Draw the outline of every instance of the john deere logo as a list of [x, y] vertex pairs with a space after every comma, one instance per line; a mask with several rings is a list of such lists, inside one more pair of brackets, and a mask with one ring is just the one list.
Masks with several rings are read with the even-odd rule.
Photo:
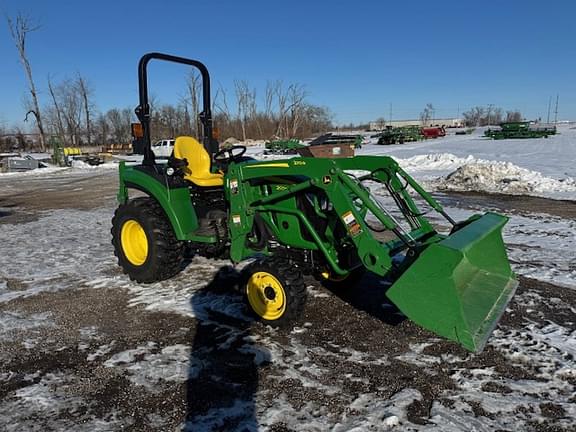
[[331, 182], [331, 177], [329, 176], [324, 176], [323, 179], [323, 183], [326, 184], [330, 184]]

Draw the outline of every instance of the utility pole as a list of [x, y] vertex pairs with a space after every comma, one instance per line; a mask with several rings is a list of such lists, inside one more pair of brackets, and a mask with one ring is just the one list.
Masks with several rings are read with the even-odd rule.
[[559, 94], [557, 94], [555, 109], [555, 118], [554, 123], [557, 124], [558, 112], [558, 108]]
[[551, 102], [552, 98], [550, 95], [549, 100], [548, 107], [547, 120], [547, 124], [551, 123], [550, 122], [550, 116]]

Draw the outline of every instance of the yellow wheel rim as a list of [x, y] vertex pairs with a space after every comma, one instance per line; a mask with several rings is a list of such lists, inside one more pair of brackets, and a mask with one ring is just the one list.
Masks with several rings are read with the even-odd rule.
[[250, 278], [247, 284], [246, 289], [248, 300], [252, 308], [256, 314], [266, 320], [275, 320], [280, 318], [284, 314], [286, 307], [286, 297], [284, 289], [282, 285], [275, 276], [267, 272], [255, 272]]
[[125, 256], [130, 263], [136, 266], [140, 266], [146, 261], [148, 254], [148, 242], [146, 234], [140, 223], [132, 219], [124, 223], [121, 230], [121, 245]]

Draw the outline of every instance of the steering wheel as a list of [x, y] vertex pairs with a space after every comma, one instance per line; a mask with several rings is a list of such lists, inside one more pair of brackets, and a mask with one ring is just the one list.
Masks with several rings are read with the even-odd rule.
[[234, 161], [243, 156], [247, 149], [246, 146], [234, 145], [235, 146], [220, 149], [217, 153], [215, 153], [213, 157], [214, 161], [226, 164]]

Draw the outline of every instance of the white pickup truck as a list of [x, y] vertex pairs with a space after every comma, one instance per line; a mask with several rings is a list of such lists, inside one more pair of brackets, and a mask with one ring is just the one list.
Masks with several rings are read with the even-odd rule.
[[174, 148], [174, 144], [175, 140], [173, 139], [167, 139], [163, 140], [160, 140], [153, 144], [151, 147], [156, 157], [162, 157], [167, 158], [171, 155]]

